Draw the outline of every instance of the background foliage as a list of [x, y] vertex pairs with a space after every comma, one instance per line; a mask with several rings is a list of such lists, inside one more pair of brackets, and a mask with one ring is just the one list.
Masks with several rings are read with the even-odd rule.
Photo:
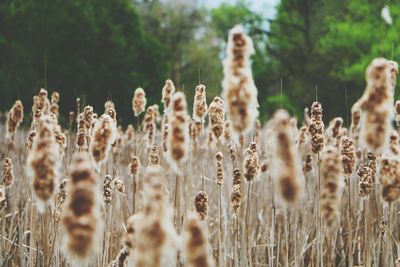
[[[400, 53], [398, 33], [400, 29], [400, 5], [398, 0], [387, 1], [379, 0], [282, 0], [277, 6], [277, 16], [273, 19], [265, 18], [263, 10], [251, 10], [246, 0], [238, 1], [234, 4], [222, 3], [218, 8], [209, 8], [194, 1], [159, 1], [45, 0], [0, 0], [0, 110], [7, 110], [17, 98], [21, 98], [28, 112], [34, 95], [41, 87], [61, 92], [61, 112], [65, 114], [74, 109], [75, 98], [80, 97], [85, 104], [93, 105], [99, 113], [105, 101], [110, 98], [115, 102], [122, 123], [132, 123], [131, 98], [136, 87], [143, 86], [148, 96], [148, 103], [159, 103], [165, 79], [172, 78], [180, 90], [184, 90], [190, 100], [193, 96], [194, 88], [199, 81], [207, 86], [209, 100], [221, 92], [222, 69], [221, 60], [224, 56], [225, 45], [229, 29], [237, 23], [242, 23], [254, 40], [256, 52], [253, 58], [253, 74], [258, 88], [261, 113], [265, 120], [280, 105], [301, 116], [303, 107], [309, 106], [316, 97], [316, 86], [318, 90], [318, 98], [323, 104], [326, 120], [336, 116], [346, 116], [345, 88], [347, 87], [349, 107], [361, 94], [364, 89], [364, 69], [374, 57], [383, 56], [396, 59]], [[382, 20], [380, 11], [388, 3], [393, 19], [393, 25], [388, 25]]]

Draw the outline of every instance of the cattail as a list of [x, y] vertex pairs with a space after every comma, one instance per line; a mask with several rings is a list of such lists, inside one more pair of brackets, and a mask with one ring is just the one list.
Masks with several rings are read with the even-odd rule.
[[7, 116], [7, 120], [6, 125], [7, 125], [6, 130], [6, 140], [8, 140], [8, 145], [12, 145], [14, 140], [14, 136], [19, 126], [23, 119], [23, 106], [21, 101], [17, 100], [9, 112]]
[[260, 166], [258, 156], [257, 147], [257, 143], [253, 142], [251, 142], [248, 147], [245, 151], [245, 153], [243, 165], [243, 175], [246, 179], [248, 182], [252, 181], [259, 176], [260, 172]]
[[67, 198], [62, 221], [66, 231], [66, 252], [71, 256], [75, 257], [81, 261], [87, 260], [93, 253], [96, 247], [96, 239], [100, 226], [100, 211], [98, 190], [96, 183], [97, 179], [91, 158], [87, 152], [77, 152], [73, 157], [70, 169], [71, 181], [69, 187]]
[[195, 92], [193, 108], [193, 120], [197, 122], [201, 122], [204, 123], [204, 119], [206, 115], [207, 111], [206, 94], [206, 88], [204, 85], [200, 84], [196, 87]]
[[156, 145], [154, 145], [151, 149], [149, 155], [149, 165], [152, 166], [156, 165], [160, 165], [160, 157], [158, 149]]
[[111, 176], [109, 175], [105, 175], [103, 183], [103, 198], [105, 203], [107, 204], [111, 202], [112, 200], [112, 190], [113, 180]]
[[215, 136], [210, 127], [209, 125], [207, 132], [207, 148], [211, 151], [213, 151], [215, 149], [216, 143]]
[[234, 175], [233, 181], [233, 185], [231, 195], [231, 202], [230, 200], [231, 207], [235, 214], [238, 214], [240, 209], [241, 204], [243, 200], [243, 181], [241, 173], [239, 169], [235, 168], [233, 172], [233, 177]]
[[260, 169], [262, 173], [264, 173], [268, 171], [268, 166], [269, 168], [268, 162], [265, 160], [261, 165]]
[[85, 106], [83, 113], [83, 117], [85, 129], [86, 135], [86, 141], [87, 145], [90, 145], [91, 139], [91, 133], [93, 122], [93, 107], [88, 105], [89, 106]]
[[354, 172], [356, 163], [356, 155], [354, 143], [352, 138], [350, 137], [343, 137], [341, 143], [341, 151], [342, 161], [343, 171], [345, 175], [350, 175]]
[[7, 207], [7, 200], [4, 186], [2, 185], [0, 185], [0, 211], [1, 211]]
[[178, 169], [178, 163], [182, 163], [186, 161], [188, 153], [189, 147], [189, 135], [187, 119], [186, 100], [185, 96], [182, 92], [178, 92], [173, 95], [171, 106], [171, 115], [169, 119], [168, 131], [169, 131], [167, 143], [167, 156], [166, 158], [171, 165], [176, 172]]
[[207, 193], [203, 191], [200, 191], [196, 193], [194, 200], [194, 204], [196, 211], [198, 214], [201, 220], [205, 220], [207, 218], [208, 214], [208, 197]]
[[170, 80], [166, 80], [165, 85], [162, 89], [162, 102], [164, 105], [164, 114], [166, 110], [167, 111], [173, 95], [174, 95], [175, 91], [175, 87], [172, 81]]
[[238, 25], [230, 30], [226, 52], [227, 52], [227, 58], [223, 61], [224, 69], [224, 78], [222, 82], [223, 88], [223, 97], [227, 104], [227, 108], [228, 116], [231, 121], [232, 129], [237, 133], [241, 134], [247, 131], [251, 130], [258, 115], [257, 89], [253, 81], [250, 58], [254, 51], [253, 43], [249, 36], [246, 35], [242, 26]]
[[145, 111], [147, 101], [145, 91], [141, 88], [140, 87], [135, 90], [133, 99], [132, 100], [132, 108], [136, 117], [140, 115], [141, 113]]
[[232, 162], [232, 166], [235, 167], [236, 161], [236, 148], [234, 144], [232, 143], [230, 143], [229, 148], [230, 157]]
[[365, 148], [374, 151], [381, 150], [388, 143], [392, 127], [391, 122], [393, 115], [393, 110], [392, 106], [393, 102], [393, 87], [391, 75], [392, 68], [390, 62], [383, 58], [376, 58], [368, 67], [366, 73], [367, 86], [363, 96], [361, 97], [360, 107], [362, 111], [361, 119], [360, 144], [361, 148]]
[[377, 162], [375, 154], [371, 152], [368, 152], [367, 155], [367, 164], [372, 171], [372, 183], [374, 184], [376, 182], [377, 166]]
[[373, 190], [373, 170], [369, 167], [367, 163], [361, 163], [359, 167], [357, 173], [357, 174], [359, 178], [359, 196], [364, 197], [369, 195]]
[[168, 124], [169, 126], [168, 119], [168, 115], [166, 114], [163, 115], [162, 123], [161, 128], [162, 126], [162, 143], [163, 151], [166, 152], [168, 148], [167, 146], [168, 142]]
[[189, 125], [189, 135], [191, 140], [192, 148], [195, 148], [197, 143], [198, 137], [200, 133], [199, 134], [198, 128], [196, 124], [197, 124], [194, 120], [190, 120]]
[[97, 164], [101, 164], [102, 162], [106, 161], [112, 144], [115, 142], [116, 138], [117, 129], [114, 121], [109, 115], [103, 114], [98, 120], [95, 125], [91, 139], [92, 141], [89, 149], [91, 152], [93, 158]]
[[124, 194], [125, 194], [125, 184], [122, 178], [120, 177], [115, 177], [112, 181], [112, 188], [115, 188], [119, 193]]
[[13, 183], [14, 181], [14, 177], [13, 164], [11, 158], [5, 158], [3, 168], [3, 183], [6, 187], [10, 187]]
[[392, 157], [385, 155], [381, 157], [380, 166], [380, 180], [382, 187], [382, 195], [383, 199], [387, 202], [393, 202], [399, 199], [400, 195], [400, 172], [399, 174], [400, 166], [400, 162], [397, 157]]
[[398, 155], [400, 154], [399, 139], [399, 135], [397, 131], [393, 130], [390, 136], [389, 147], [390, 145], [390, 150], [394, 155]]
[[49, 116], [45, 115], [41, 117], [37, 135], [34, 139], [32, 150], [27, 159], [27, 174], [32, 181], [34, 195], [38, 202], [38, 208], [40, 212], [43, 212], [45, 206], [53, 195], [58, 181], [60, 165], [60, 155], [54, 133], [54, 126]]
[[136, 248], [137, 238], [137, 227], [140, 222], [141, 221], [143, 216], [141, 213], [139, 213], [132, 215], [127, 221], [127, 232], [124, 239], [125, 246], [131, 251]]
[[59, 115], [59, 107], [58, 103], [60, 99], [59, 93], [56, 91], [54, 91], [51, 96], [51, 101], [50, 112], [54, 114], [58, 117]]
[[224, 119], [225, 121], [224, 114], [224, 101], [219, 97], [215, 97], [209, 107], [209, 114], [210, 126], [211, 130], [215, 137], [219, 140], [221, 137], [224, 131]]
[[[283, 110], [278, 110], [275, 114], [273, 120], [275, 127], [273, 135], [272, 146], [273, 156], [271, 159], [271, 176], [278, 182], [281, 195], [284, 200], [289, 203], [293, 203], [299, 199], [304, 180], [303, 173], [301, 170], [301, 162], [300, 157], [294, 143], [291, 138], [291, 128], [289, 124], [289, 116], [287, 112]], [[312, 125], [312, 121], [310, 125]]]
[[216, 165], [217, 183], [218, 185], [222, 185], [224, 180], [224, 173], [223, 160], [223, 156], [222, 152], [217, 152], [216, 155]]
[[140, 171], [141, 167], [141, 165], [140, 161], [138, 157], [134, 156], [132, 159], [129, 168], [130, 166], [130, 171], [133, 176], [138, 175]]
[[300, 128], [298, 134], [296, 138], [296, 145], [300, 152], [301, 151], [303, 153], [305, 151], [308, 144], [309, 143], [308, 126], [304, 125], [301, 127]]
[[343, 119], [339, 117], [336, 117], [330, 121], [329, 125], [326, 131], [327, 143], [328, 144], [333, 145], [337, 147], [339, 146], [341, 130], [342, 129]]
[[321, 103], [317, 102], [314, 102], [311, 107], [311, 119], [310, 124], [308, 130], [311, 136], [311, 146], [312, 152], [316, 154], [320, 152], [322, 149], [324, 145], [325, 140], [324, 135], [324, 124], [322, 120], [322, 108]]
[[44, 114], [48, 115], [50, 110], [50, 102], [48, 98], [48, 94], [47, 90], [43, 89], [40, 89], [38, 96], [39, 96], [38, 101], [38, 110], [39, 110]]
[[185, 248], [185, 252], [186, 256], [187, 266], [192, 267], [207, 267], [214, 266], [210, 256], [207, 251], [207, 238], [204, 233], [201, 222], [198, 217], [193, 213], [188, 216], [185, 222], [184, 230]]
[[360, 102], [358, 101], [352, 106], [351, 111], [351, 123], [349, 131], [350, 136], [353, 138], [355, 146], [358, 146], [359, 135], [360, 131], [360, 127], [361, 113]]
[[85, 118], [83, 113], [82, 113], [78, 115], [77, 120], [77, 125], [76, 144], [76, 148], [78, 148], [78, 150], [86, 150], [88, 146], [88, 140], [90, 140], [90, 137], [89, 139], [87, 138], [88, 134], [86, 134], [87, 130], [86, 129], [86, 125]]
[[156, 127], [155, 118], [156, 120], [155, 107], [153, 106], [149, 106], [147, 109], [143, 122], [143, 128], [146, 134], [147, 140], [147, 146], [150, 147], [154, 144], [155, 133]]
[[134, 266], [139, 267], [147, 267], [166, 266], [176, 257], [175, 253], [176, 241], [176, 235], [170, 212], [171, 211], [165, 196], [162, 185], [160, 181], [161, 175], [161, 168], [158, 166], [151, 166], [146, 169], [144, 178], [145, 192], [145, 199], [143, 215], [137, 226], [136, 245], [136, 249], [134, 257]]
[[224, 126], [223, 130], [224, 129], [223, 135], [224, 139], [225, 142], [228, 143], [231, 141], [231, 134], [230, 121], [227, 119], [225, 122]]
[[28, 153], [31, 149], [33, 144], [34, 137], [36, 136], [37, 132], [36, 130], [32, 129], [29, 133], [26, 141], [25, 148]]
[[39, 108], [39, 97], [38, 95], [34, 95], [33, 98], [32, 110], [32, 114], [35, 114], [36, 112]]
[[106, 107], [104, 114], [106, 114], [110, 116], [113, 120], [116, 125], [117, 121], [117, 114], [115, 108], [112, 106], [115, 105], [111, 102], [112, 104], [113, 105], [107, 105], [108, 102], [110, 102], [110, 101], [107, 101], [105, 105]]
[[339, 204], [340, 178], [341, 173], [340, 164], [340, 159], [338, 149], [333, 146], [329, 145], [324, 148], [322, 153], [321, 162], [321, 215], [325, 223], [329, 230], [332, 229], [336, 222], [337, 222], [339, 209], [338, 204]]
[[312, 154], [310, 153], [308, 153], [304, 162], [303, 169], [303, 170], [305, 173], [309, 173], [313, 168], [312, 164], [313, 162]]
[[135, 132], [133, 126], [130, 124], [129, 124], [126, 129], [123, 136], [123, 141], [125, 145], [129, 145], [133, 142], [135, 134]]

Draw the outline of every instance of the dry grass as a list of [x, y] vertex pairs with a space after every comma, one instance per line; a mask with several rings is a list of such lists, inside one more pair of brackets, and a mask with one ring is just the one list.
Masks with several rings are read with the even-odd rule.
[[[0, 158], [4, 169], [0, 187], [0, 266], [273, 266], [398, 266], [400, 231], [399, 225], [400, 167], [398, 129], [392, 129], [388, 119], [394, 117], [393, 92], [393, 62], [380, 59], [371, 63], [367, 73], [368, 86], [365, 94], [352, 110], [352, 125], [346, 129], [341, 118], [335, 118], [324, 130], [322, 106], [317, 102], [312, 103], [310, 120], [308, 112], [299, 130], [296, 120], [280, 109], [262, 128], [254, 116], [254, 106], [247, 115], [242, 107], [250, 103], [234, 102], [234, 95], [228, 96], [227, 104], [234, 121], [225, 120], [222, 101], [210, 105], [208, 126], [205, 119], [207, 105], [204, 101], [205, 87], [198, 85], [199, 102], [194, 111], [195, 122], [187, 116], [185, 95], [181, 92], [175, 93], [175, 86], [168, 80], [163, 90], [164, 113], [163, 123], [156, 105], [148, 107], [143, 125], [128, 126], [124, 133], [117, 123], [117, 106], [108, 100], [103, 115], [97, 115], [90, 106], [81, 108], [78, 100], [75, 114], [67, 129], [62, 130], [57, 122], [59, 95], [53, 92], [50, 103], [45, 90], [40, 91], [33, 108], [31, 129], [17, 127], [21, 120], [15, 119], [10, 131], [3, 114], [0, 123]], [[42, 188], [33, 185], [37, 179], [47, 180], [44, 201], [38, 201], [37, 190]], [[142, 99], [134, 102], [137, 114], [145, 110]], [[227, 84], [234, 93], [241, 93], [237, 85]], [[240, 125], [240, 116], [246, 125]], [[376, 140], [372, 139], [377, 128]]]

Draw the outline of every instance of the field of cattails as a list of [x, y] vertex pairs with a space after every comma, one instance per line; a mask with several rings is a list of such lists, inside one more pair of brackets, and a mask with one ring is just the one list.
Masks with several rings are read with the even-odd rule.
[[[132, 117], [141, 118], [140, 123], [123, 127], [118, 124], [118, 106], [111, 101], [106, 102], [103, 110], [95, 110], [90, 106], [81, 106], [80, 99], [70, 114], [59, 114], [60, 94], [42, 89], [34, 96], [31, 111], [18, 100], [0, 120], [0, 155], [2, 172], [0, 190], [0, 266], [193, 266], [400, 266], [400, 221], [398, 200], [400, 196], [400, 102], [394, 102], [394, 91], [398, 68], [397, 63], [383, 58], [373, 59], [366, 70], [367, 86], [363, 95], [351, 108], [351, 121], [337, 117], [324, 126], [322, 103], [316, 101], [304, 110], [304, 119], [299, 121], [285, 110], [277, 110], [267, 122], [261, 123], [258, 118], [257, 90], [252, 77], [250, 56], [254, 53], [253, 44], [240, 25], [230, 31], [226, 53], [222, 94], [207, 104], [206, 85], [199, 84], [194, 90], [193, 111], [189, 111], [185, 94], [168, 79], [160, 92], [161, 106], [147, 102], [145, 89], [139, 88], [132, 92]], [[60, 116], [68, 118], [68, 125], [59, 125]]]

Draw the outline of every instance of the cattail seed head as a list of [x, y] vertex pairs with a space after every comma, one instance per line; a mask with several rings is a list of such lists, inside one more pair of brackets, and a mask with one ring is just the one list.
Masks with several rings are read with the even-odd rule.
[[208, 214], [208, 197], [207, 193], [203, 191], [200, 191], [196, 193], [194, 200], [194, 204], [197, 214], [198, 212], [199, 217], [201, 220], [205, 220], [207, 218]]
[[6, 126], [7, 124], [6, 131], [6, 141], [7, 139], [9, 145], [12, 145], [14, 140], [14, 136], [19, 126], [23, 119], [23, 106], [21, 101], [17, 100], [7, 115], [7, 119]]
[[103, 183], [103, 198], [105, 203], [107, 204], [111, 202], [112, 200], [112, 190], [113, 180], [111, 176], [109, 175], [105, 175]]
[[172, 81], [170, 80], [166, 80], [164, 87], [162, 89], [162, 102], [164, 105], [164, 114], [166, 110], [168, 110], [169, 105], [171, 101], [171, 99], [175, 92], [175, 87]]
[[239, 213], [241, 204], [242, 204], [243, 198], [243, 180], [241, 172], [237, 167], [233, 171], [233, 185], [231, 193], [231, 197], [230, 201], [231, 207], [233, 211], [236, 215]]
[[216, 161], [217, 159], [216, 165], [217, 183], [218, 185], [222, 185], [224, 180], [224, 173], [223, 160], [223, 156], [222, 152], [217, 152], [216, 155]]
[[339, 117], [336, 117], [330, 121], [328, 128], [326, 131], [327, 139], [327, 144], [330, 144], [335, 146], [338, 147], [340, 142], [340, 137], [343, 121], [343, 119]]
[[209, 117], [211, 130], [216, 138], [219, 140], [221, 137], [224, 131], [224, 119], [225, 121], [224, 114], [224, 102], [221, 98], [217, 97], [215, 97], [209, 107]]
[[166, 199], [163, 187], [160, 181], [161, 177], [161, 168], [158, 166], [151, 166], [146, 168], [144, 180], [145, 200], [143, 214], [143, 216], [137, 225], [136, 251], [134, 257], [134, 266], [141, 267], [158, 267], [165, 266], [175, 258], [176, 239], [177, 239], [173, 223], [171, 219], [171, 210]]
[[139, 158], [136, 156], [134, 156], [131, 161], [130, 166], [129, 166], [131, 174], [134, 176], [138, 175], [140, 171], [141, 167], [141, 164]]
[[6, 187], [10, 187], [13, 184], [14, 180], [14, 175], [13, 164], [11, 158], [5, 158], [3, 168], [3, 183]]
[[169, 127], [168, 119], [168, 115], [166, 114], [164, 114], [162, 120], [162, 139], [163, 151], [165, 152], [167, 151], [168, 137], [168, 125]]
[[201, 122], [204, 123], [204, 119], [206, 115], [207, 111], [206, 94], [206, 88], [204, 85], [200, 84], [196, 87], [195, 92], [193, 108], [193, 120], [197, 122]]
[[134, 95], [132, 101], [132, 108], [136, 117], [140, 115], [141, 113], [145, 111], [147, 101], [145, 91], [141, 88], [140, 87], [135, 90]]
[[[292, 203], [298, 200], [300, 197], [303, 186], [304, 180], [301, 164], [300, 156], [292, 138], [291, 132], [292, 128], [289, 123], [290, 118], [287, 112], [283, 110], [278, 110], [275, 114], [273, 118], [274, 129], [272, 143], [271, 173], [271, 175], [278, 183], [278, 187], [282, 197], [287, 203]], [[310, 122], [310, 127], [314, 123]]]
[[324, 145], [325, 140], [324, 135], [324, 124], [322, 120], [322, 107], [321, 103], [317, 102], [314, 102], [311, 107], [311, 119], [310, 124], [308, 130], [311, 136], [311, 138], [312, 152], [316, 154], [321, 151]]
[[122, 178], [120, 177], [115, 177], [112, 181], [112, 188], [115, 188], [119, 193], [124, 194], [125, 194], [125, 184]]
[[58, 103], [60, 99], [60, 95], [59, 94], [57, 91], [53, 91], [52, 95], [51, 96], [51, 101], [50, 112], [54, 114], [58, 117], [59, 115], [59, 107]]
[[48, 115], [43, 115], [40, 120], [37, 136], [34, 138], [32, 150], [27, 159], [27, 174], [32, 181], [33, 191], [35, 198], [36, 196], [39, 211], [43, 212], [45, 206], [54, 194], [58, 182], [60, 167], [60, 155], [54, 132], [54, 124]]
[[166, 158], [171, 165], [176, 172], [178, 169], [178, 163], [182, 163], [186, 161], [188, 155], [189, 145], [189, 137], [188, 122], [187, 107], [185, 95], [181, 92], [178, 92], [173, 95], [171, 105], [171, 115], [169, 118], [168, 131], [169, 131], [167, 143], [167, 156]]
[[245, 151], [245, 155], [243, 165], [243, 174], [247, 181], [251, 181], [259, 177], [260, 171], [260, 166], [258, 156], [257, 147], [257, 143], [253, 142], [251, 142], [248, 147]]
[[228, 143], [231, 141], [231, 134], [230, 121], [227, 119], [225, 122], [224, 126], [224, 130], [223, 134], [224, 140], [227, 144]]
[[115, 142], [117, 130], [115, 122], [109, 115], [103, 114], [98, 120], [95, 125], [93, 131], [91, 142], [89, 149], [95, 162], [99, 165], [103, 162], [106, 161], [111, 148], [111, 145]]
[[381, 157], [380, 166], [380, 180], [382, 187], [382, 196], [385, 201], [390, 203], [395, 201], [399, 199], [400, 195], [400, 162], [397, 157], [389, 156], [385, 155]]
[[160, 157], [158, 149], [156, 145], [154, 145], [151, 149], [149, 155], [149, 165], [152, 166], [156, 165], [160, 165]]
[[207, 267], [214, 266], [210, 256], [207, 251], [207, 238], [201, 225], [201, 222], [198, 217], [194, 214], [189, 214], [189, 215], [185, 222], [184, 228], [185, 250], [187, 266], [192, 267]]
[[357, 174], [359, 177], [359, 196], [364, 197], [369, 195], [373, 190], [373, 170], [369, 167], [367, 163], [361, 163], [358, 169]]
[[354, 143], [352, 138], [350, 137], [343, 137], [342, 140], [341, 150], [342, 162], [343, 170], [345, 175], [350, 175], [354, 172], [356, 163], [356, 155]]
[[96, 248], [96, 239], [100, 226], [100, 209], [98, 191], [96, 183], [97, 179], [91, 158], [87, 152], [77, 152], [73, 157], [70, 169], [71, 181], [69, 187], [66, 204], [62, 220], [64, 226], [66, 231], [66, 252], [71, 256], [75, 257], [82, 262], [86, 261]]
[[250, 56], [254, 53], [253, 43], [250, 37], [245, 34], [244, 29], [240, 24], [230, 30], [226, 52], [228, 57], [223, 61], [224, 71], [224, 78], [222, 82], [223, 88], [223, 97], [227, 104], [227, 108], [228, 116], [232, 124], [232, 128], [236, 133], [240, 134], [251, 130], [258, 115], [257, 89], [254, 83], [252, 75]]
[[339, 153], [336, 147], [329, 145], [324, 148], [322, 153], [321, 162], [321, 215], [328, 229], [331, 230], [337, 222], [339, 209], [338, 204], [339, 204], [340, 174], [341, 176], [340, 167], [340, 160]]
[[146, 132], [147, 146], [150, 147], [154, 144], [156, 125], [155, 121], [156, 119], [156, 110], [154, 105], [148, 107], [143, 121], [143, 127], [145, 134]]
[[367, 69], [366, 74], [367, 86], [363, 96], [360, 100], [360, 107], [362, 111], [361, 117], [360, 144], [361, 147], [372, 151], [382, 150], [388, 143], [392, 127], [391, 122], [393, 115], [393, 81], [391, 76], [392, 74], [392, 63], [383, 58], [378, 58], [373, 60]]

